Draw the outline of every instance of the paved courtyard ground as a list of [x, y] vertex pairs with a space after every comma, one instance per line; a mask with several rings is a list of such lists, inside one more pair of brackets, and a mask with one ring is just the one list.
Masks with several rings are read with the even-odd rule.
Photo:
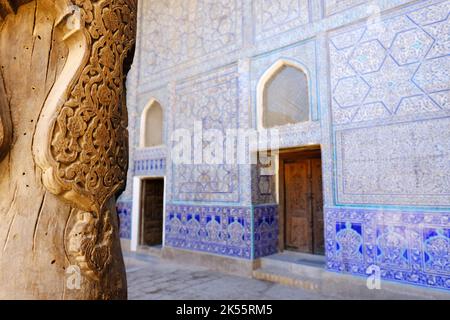
[[198, 300], [235, 300], [246, 299], [251, 300], [304, 299], [326, 299], [327, 297], [308, 291], [263, 281], [224, 274], [193, 266], [176, 264], [162, 260], [155, 256], [147, 256], [126, 254], [125, 259], [127, 271], [130, 300], [185, 300], [189, 299]]

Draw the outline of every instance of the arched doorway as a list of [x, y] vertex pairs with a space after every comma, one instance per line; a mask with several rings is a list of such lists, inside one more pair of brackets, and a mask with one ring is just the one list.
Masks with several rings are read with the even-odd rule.
[[153, 99], [145, 108], [141, 116], [140, 141], [140, 148], [146, 148], [158, 146], [163, 144], [163, 110], [159, 102]]
[[[279, 225], [280, 233], [279, 237], [280, 249], [320, 255], [324, 255], [324, 228], [323, 205], [322, 164], [320, 146], [303, 146], [299, 145], [289, 149], [277, 151], [278, 155], [277, 178], [278, 183]], [[257, 125], [259, 130], [284, 129], [294, 126], [298, 126], [311, 121], [311, 95], [309, 81], [309, 74], [306, 68], [296, 61], [281, 59], [273, 64], [264, 74], [259, 81], [257, 91]]]

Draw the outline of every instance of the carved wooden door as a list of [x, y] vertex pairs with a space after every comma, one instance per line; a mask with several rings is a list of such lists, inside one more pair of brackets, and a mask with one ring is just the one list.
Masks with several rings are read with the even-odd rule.
[[311, 228], [312, 218], [310, 199], [311, 195], [310, 172], [309, 160], [305, 161], [291, 162], [285, 162], [285, 186], [286, 208], [286, 247], [292, 249], [304, 252], [312, 252], [312, 232]]
[[305, 253], [324, 254], [324, 230], [322, 180], [321, 159], [317, 157], [307, 157], [298, 160], [288, 159], [284, 160], [285, 220], [285, 248]]
[[162, 244], [163, 226], [163, 215], [164, 183], [164, 179], [151, 179], [147, 180], [144, 180], [142, 185], [141, 228], [141, 245], [152, 246]]

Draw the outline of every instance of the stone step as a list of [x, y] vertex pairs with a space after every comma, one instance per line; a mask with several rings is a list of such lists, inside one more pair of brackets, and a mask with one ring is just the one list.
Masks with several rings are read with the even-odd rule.
[[137, 253], [142, 254], [153, 255], [151, 256], [161, 257], [162, 253], [162, 246], [160, 245], [156, 246], [139, 246], [137, 250]]
[[272, 267], [280, 269], [284, 269], [286, 272], [291, 273], [308, 278], [313, 278], [311, 279], [319, 278], [325, 266], [325, 258], [321, 256], [310, 255], [292, 252], [285, 252], [266, 257], [261, 259], [261, 268], [270, 268]]
[[299, 275], [286, 270], [287, 269], [274, 266], [268, 267], [267, 266], [253, 271], [253, 277], [256, 279], [271, 282], [293, 287], [319, 292], [320, 290], [318, 283], [315, 279], [306, 278]]
[[324, 259], [305, 256], [290, 253], [286, 254], [279, 254], [261, 259], [259, 268], [253, 271], [253, 277], [257, 279], [312, 291], [331, 298], [342, 299], [374, 299], [378, 300], [391, 299], [437, 299], [450, 300], [450, 292], [420, 287], [404, 284], [392, 282], [382, 281], [380, 290], [370, 290], [367, 286], [365, 277], [360, 277], [330, 272], [325, 269], [324, 263]]

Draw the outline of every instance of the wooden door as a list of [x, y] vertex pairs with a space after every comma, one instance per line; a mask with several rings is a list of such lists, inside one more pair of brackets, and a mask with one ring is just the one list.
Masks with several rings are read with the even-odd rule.
[[141, 245], [152, 246], [162, 244], [163, 226], [163, 213], [164, 191], [164, 179], [150, 179], [148, 180], [143, 180], [142, 187], [141, 226]]
[[324, 255], [325, 251], [324, 244], [324, 221], [323, 206], [322, 171], [322, 165], [320, 157], [315, 159], [311, 159], [311, 167], [312, 199], [311, 197], [312, 202], [313, 224], [313, 253], [316, 254]]
[[324, 254], [324, 234], [322, 180], [321, 159], [315, 153], [304, 156], [294, 157], [289, 157], [283, 160], [284, 174], [285, 222], [285, 248], [305, 253]]
[[286, 208], [286, 247], [304, 252], [312, 252], [312, 244], [311, 240], [312, 236], [310, 227], [312, 218], [310, 201], [311, 191], [311, 186], [309, 182], [309, 175], [310, 167], [308, 161], [300, 161], [296, 162], [285, 162], [285, 186]]

